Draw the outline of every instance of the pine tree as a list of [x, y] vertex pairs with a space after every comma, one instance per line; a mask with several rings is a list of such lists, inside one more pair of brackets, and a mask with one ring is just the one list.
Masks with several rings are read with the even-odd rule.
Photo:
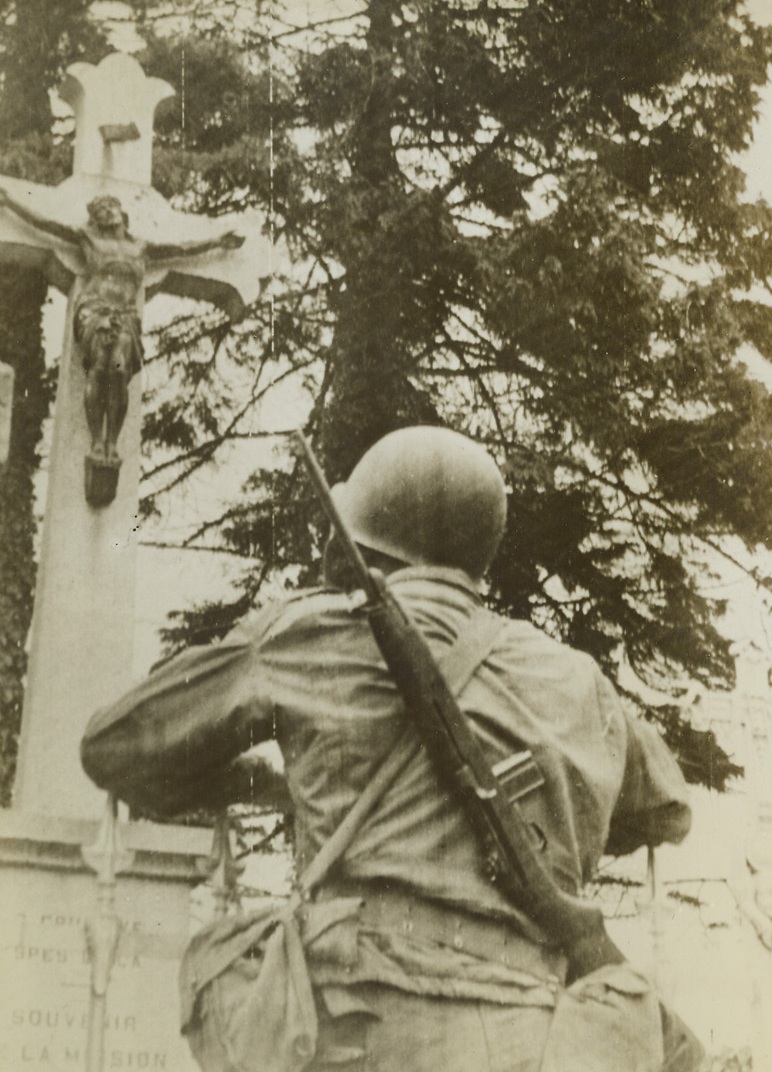
[[[255, 415], [273, 390], [293, 382], [331, 479], [344, 478], [363, 451], [387, 430], [415, 422], [448, 424], [481, 439], [499, 460], [511, 483], [509, 534], [494, 567], [489, 600], [595, 655], [613, 676], [624, 658], [648, 685], [692, 680], [718, 687], [731, 681], [731, 659], [715, 623], [721, 604], [702, 594], [709, 550], [734, 535], [750, 550], [770, 544], [770, 397], [736, 358], [745, 341], [769, 358], [772, 340], [769, 310], [748, 297], [768, 271], [770, 209], [744, 202], [736, 156], [747, 145], [770, 54], [770, 34], [753, 25], [736, 1], [534, 0], [515, 5], [478, 0], [372, 0], [351, 19], [329, 18], [306, 30], [260, 6], [247, 28], [205, 4], [178, 37], [147, 3], [135, 3], [147, 70], [175, 84], [179, 98], [159, 108], [154, 183], [199, 212], [259, 205], [290, 270], [275, 271], [273, 294], [232, 330], [216, 315], [197, 311], [160, 331], [145, 371], [146, 514], [151, 517], [191, 477], [227, 457], [230, 444], [262, 432]], [[195, 525], [187, 543], [221, 546], [246, 557], [242, 595], [229, 606], [210, 605], [182, 613], [166, 633], [171, 645], [222, 633], [249, 605], [264, 598], [265, 582], [312, 577], [324, 528], [297, 464], [279, 450], [276, 460], [256, 468], [237, 503]], [[720, 784], [733, 770], [711, 741], [688, 731], [677, 712], [660, 712], [660, 722], [693, 775]]]
[[[302, 353], [316, 358], [311, 427], [332, 480], [344, 478], [364, 449], [393, 427], [419, 422], [450, 424], [484, 441], [506, 470], [511, 487], [509, 533], [493, 570], [490, 600], [505, 612], [529, 617], [558, 637], [593, 654], [613, 676], [623, 658], [646, 684], [661, 687], [691, 680], [716, 688], [732, 682], [728, 644], [715, 625], [722, 605], [703, 593], [711, 555], [734, 535], [750, 550], [769, 545], [772, 516], [771, 395], [737, 359], [744, 342], [771, 356], [770, 311], [746, 296], [767, 278], [771, 216], [766, 204], [746, 204], [737, 156], [748, 144], [770, 53], [770, 33], [756, 26], [735, 1], [538, 0], [516, 5], [474, 0], [370, 0], [362, 14], [299, 34], [287, 27], [274, 33], [274, 132], [281, 135], [282, 187], [271, 189], [274, 232], [293, 248], [306, 273], [303, 303], [295, 290], [283, 296], [282, 359], [300, 364]], [[255, 473], [241, 501], [205, 528], [259, 561], [245, 584], [250, 599], [270, 572], [311, 557], [306, 532], [314, 508], [290, 460], [282, 467]], [[720, 784], [734, 769], [670, 712], [659, 718], [689, 769]], [[184, 618], [169, 640], [224, 627], [244, 607], [237, 602], [229, 614], [211, 606]]]

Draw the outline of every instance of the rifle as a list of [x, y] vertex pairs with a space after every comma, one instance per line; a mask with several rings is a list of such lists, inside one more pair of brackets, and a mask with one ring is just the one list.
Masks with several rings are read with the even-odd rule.
[[322, 506], [336, 534], [366, 598], [365, 611], [376, 643], [444, 783], [462, 804], [484, 845], [489, 849], [496, 879], [515, 904], [567, 955], [569, 981], [605, 965], [622, 962], [626, 959], [608, 935], [600, 907], [562, 890], [539, 858], [518, 804], [512, 800], [483, 753], [480, 744], [444, 679], [425, 639], [390, 590], [381, 571], [369, 568], [341, 517], [312, 448], [302, 433], [294, 432], [293, 437], [303, 455]]
[[[465, 809], [484, 845], [492, 848], [497, 877], [506, 893], [546, 935], [551, 936], [567, 957], [567, 983], [606, 965], [623, 963], [626, 958], [608, 935], [600, 908], [561, 890], [533, 847], [527, 825], [516, 802], [509, 798], [448, 687], [425, 640], [389, 589], [382, 572], [368, 567], [339, 512], [313, 450], [303, 434], [297, 430], [292, 437], [302, 453], [322, 505], [366, 597], [365, 609], [374, 638], [441, 778]], [[695, 1072], [703, 1062], [704, 1050], [698, 1039], [676, 1014], [660, 1001], [665, 1060], [660, 1072]]]

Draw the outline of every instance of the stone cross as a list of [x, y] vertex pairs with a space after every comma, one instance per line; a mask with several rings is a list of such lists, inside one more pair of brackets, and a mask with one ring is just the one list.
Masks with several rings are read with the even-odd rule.
[[214, 302], [232, 316], [257, 297], [271, 252], [256, 219], [212, 220], [175, 211], [150, 184], [154, 109], [173, 91], [164, 81], [147, 77], [133, 58], [116, 52], [96, 66], [79, 62], [70, 68], [59, 93], [75, 112], [74, 174], [55, 188], [0, 176], [0, 262], [40, 266], [51, 283], [69, 296], [55, 408], [40, 562], [34, 607], [14, 806], [28, 812], [89, 819], [100, 812], [101, 798], [80, 769], [78, 745], [86, 721], [97, 707], [110, 701], [131, 682], [140, 434], [141, 317], [143, 301], [159, 292]]

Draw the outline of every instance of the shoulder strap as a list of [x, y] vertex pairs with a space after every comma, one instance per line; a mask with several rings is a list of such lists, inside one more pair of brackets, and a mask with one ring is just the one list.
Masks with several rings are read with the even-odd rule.
[[[400, 738], [383, 761], [350, 810], [313, 859], [299, 880], [300, 893], [307, 893], [320, 884], [332, 866], [348, 848], [360, 827], [389, 787], [420, 748], [420, 742], [411, 734]], [[440, 668], [452, 692], [458, 697], [491, 651], [506, 621], [481, 607], [464, 626], [450, 649], [441, 661]]]

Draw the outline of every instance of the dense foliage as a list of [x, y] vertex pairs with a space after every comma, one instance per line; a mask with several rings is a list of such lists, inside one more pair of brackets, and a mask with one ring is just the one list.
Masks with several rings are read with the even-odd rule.
[[[732, 660], [715, 622], [723, 607], [704, 594], [714, 552], [733, 534], [749, 549], [769, 545], [772, 519], [771, 396], [737, 358], [745, 342], [772, 354], [771, 311], [748, 296], [768, 273], [770, 209], [745, 202], [737, 155], [747, 146], [771, 48], [769, 33], [753, 25], [738, 3], [545, 0], [524, 4], [439, 0], [370, 0], [349, 20], [332, 20], [302, 33], [272, 23], [270, 109], [233, 107], [226, 124], [245, 146], [257, 136], [259, 148], [228, 165], [240, 197], [268, 208], [274, 235], [300, 266], [292, 285], [278, 280], [273, 320], [251, 323], [250, 350], [280, 368], [311, 372], [308, 422], [332, 479], [344, 478], [364, 449], [389, 429], [413, 422], [448, 423], [484, 441], [504, 466], [511, 486], [509, 534], [494, 567], [490, 597], [503, 611], [532, 618], [554, 634], [593, 653], [613, 676], [623, 659], [649, 686], [666, 687], [692, 680], [713, 688], [732, 682]], [[250, 600], [273, 570], [310, 560], [321, 530], [301, 478], [289, 459], [254, 473], [237, 504], [196, 532], [256, 559], [244, 583]], [[692, 776], [721, 785], [733, 768], [718, 757], [712, 737], [691, 732], [673, 707], [654, 713]], [[243, 608], [241, 603], [187, 613], [167, 635], [172, 643], [224, 629]], [[265, 38], [256, 37], [249, 54], [258, 98], [265, 75]], [[261, 124], [271, 123], [274, 165], [266, 177]], [[220, 174], [202, 172], [189, 180], [221, 195]], [[250, 90], [234, 77], [231, 99], [248, 101]]]
[[[506, 470], [511, 490], [509, 533], [492, 572], [490, 600], [595, 655], [613, 676], [625, 661], [645, 683], [661, 687], [730, 684], [732, 659], [715, 623], [722, 606], [704, 594], [711, 554], [733, 535], [749, 550], [769, 545], [772, 526], [771, 396], [737, 359], [744, 342], [772, 356], [772, 313], [753, 298], [769, 273], [771, 209], [745, 202], [737, 155], [748, 143], [772, 42], [734, 0], [411, 0], [368, 0], [304, 28], [292, 7], [241, 5], [234, 0], [170, 18], [174, 5], [133, 4], [146, 69], [176, 85], [179, 97], [159, 108], [154, 183], [197, 212], [259, 207], [277, 251], [262, 301], [231, 331], [218, 315], [200, 309], [156, 333], [145, 374], [146, 514], [149, 526], [180, 487], [259, 436], [305, 420], [332, 479], [344, 478], [364, 449], [389, 429], [415, 422], [450, 424], [484, 441]], [[178, 615], [166, 636], [171, 646], [220, 633], [274, 582], [312, 577], [324, 528], [296, 463], [273, 435], [238, 499], [192, 525], [187, 545], [228, 548], [245, 559], [241, 595], [229, 606], [209, 605]], [[675, 708], [655, 713], [691, 776], [722, 784], [732, 769], [710, 738], [690, 731]]]

